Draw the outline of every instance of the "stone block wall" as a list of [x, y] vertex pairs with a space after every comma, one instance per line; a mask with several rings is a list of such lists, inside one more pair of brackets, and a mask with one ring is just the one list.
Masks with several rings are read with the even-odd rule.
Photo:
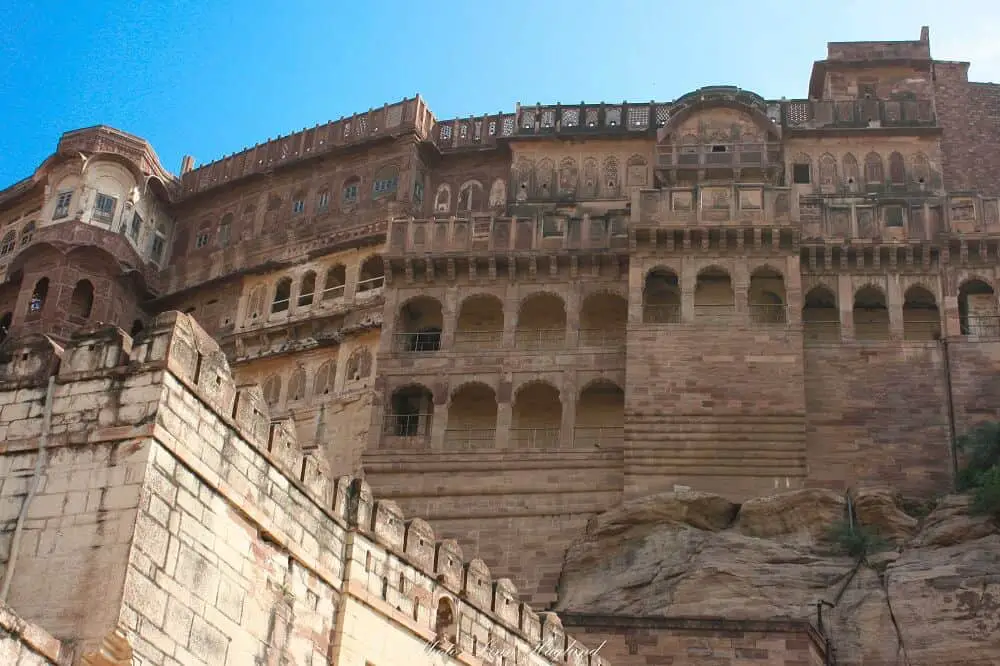
[[0, 664], [12, 666], [64, 666], [67, 653], [60, 642], [36, 625], [26, 622], [16, 615], [10, 607], [0, 602]]
[[[11, 601], [28, 620], [44, 623], [79, 654], [98, 649], [109, 632], [121, 631], [133, 656], [147, 664], [192, 665], [366, 663], [377, 645], [398, 657], [417, 644], [427, 645], [427, 660], [440, 660], [435, 644], [460, 645], [462, 654], [446, 654], [449, 663], [500, 663], [502, 654], [534, 654], [529, 663], [548, 664], [556, 659], [537, 655], [540, 644], [573, 664], [604, 663], [567, 638], [555, 616], [536, 616], [508, 579], [495, 580], [482, 560], [465, 561], [456, 543], [436, 540], [432, 529], [421, 519], [406, 520], [393, 501], [376, 501], [364, 480], [329, 477], [324, 456], [301, 450], [291, 421], [272, 421], [258, 386], [238, 387], [217, 344], [186, 315], [166, 313], [135, 342], [116, 329], [78, 336], [66, 349], [12, 342], [0, 371], [0, 415], [9, 438], [0, 459], [4, 497], [2, 521], [8, 562], [12, 532], [34, 474], [40, 436], [46, 432], [40, 484], [29, 505], [13, 577]], [[51, 395], [37, 384], [59, 361]]]

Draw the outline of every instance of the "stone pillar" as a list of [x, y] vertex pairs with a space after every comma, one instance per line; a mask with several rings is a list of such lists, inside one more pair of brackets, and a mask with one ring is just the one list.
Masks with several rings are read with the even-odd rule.
[[842, 340], [854, 340], [854, 328], [853, 313], [854, 293], [851, 275], [838, 274], [837, 291], [837, 299], [840, 317], [840, 327]]
[[801, 268], [801, 262], [800, 255], [796, 254], [786, 257], [784, 278], [785, 286], [786, 316], [787, 323], [793, 326], [799, 326], [802, 322], [802, 312], [804, 296], [802, 291]]
[[566, 316], [565, 349], [574, 349], [578, 346], [580, 335], [580, 310], [582, 303], [582, 297], [580, 283], [575, 281], [566, 296], [565, 306]]
[[637, 324], [643, 322], [643, 302], [644, 276], [646, 268], [643, 262], [636, 261], [634, 255], [629, 263], [628, 282], [628, 324]]
[[[379, 339], [378, 354], [386, 354], [391, 352], [393, 348], [392, 343], [395, 331], [396, 320], [399, 298], [399, 292], [394, 289], [384, 290], [383, 322]], [[345, 287], [345, 294], [348, 287], [352, 289], [351, 294], [353, 298], [353, 287], [349, 275]]]
[[459, 291], [457, 286], [450, 286], [446, 288], [444, 299], [442, 303], [442, 323], [441, 350], [450, 350], [453, 346], [457, 324], [457, 320], [460, 303], [460, 298]]
[[567, 371], [563, 376], [563, 380], [560, 395], [562, 411], [561, 416], [559, 444], [562, 449], [572, 448], [575, 433], [577, 390], [576, 371]]
[[509, 379], [505, 378], [500, 381], [498, 386], [497, 397], [497, 419], [495, 427], [495, 449], [501, 449], [514, 448], [510, 446], [510, 430], [512, 426], [512, 384]]
[[732, 273], [731, 277], [734, 295], [734, 310], [740, 320], [744, 320], [748, 319], [749, 307], [749, 283], [750, 279], [748, 266], [745, 260], [737, 260], [732, 267]]
[[433, 411], [430, 435], [430, 449], [438, 451], [445, 449], [444, 444], [445, 431], [447, 427], [448, 413], [450, 406], [450, 400], [448, 394], [450, 388], [444, 387], [444, 396], [440, 396], [435, 392], [433, 403]]
[[691, 257], [683, 256], [680, 269], [681, 273], [679, 277], [680, 281], [681, 301], [681, 321], [685, 323], [692, 323], [695, 319], [695, 302], [694, 298], [697, 281], [697, 269]]
[[886, 295], [889, 320], [889, 332], [891, 340], [902, 340], [904, 337], [904, 330], [903, 307], [905, 298], [900, 283], [900, 278], [899, 274], [890, 274], [888, 277]]
[[518, 309], [520, 304], [519, 293], [515, 286], [508, 285], [506, 296], [504, 299], [504, 316], [503, 349], [513, 349], [515, 346], [515, 335], [518, 317]]

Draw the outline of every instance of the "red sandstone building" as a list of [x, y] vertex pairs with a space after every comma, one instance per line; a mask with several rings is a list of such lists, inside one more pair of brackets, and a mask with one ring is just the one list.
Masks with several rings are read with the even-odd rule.
[[954, 437], [979, 418], [997, 416], [1000, 327], [996, 294], [1000, 251], [1000, 86], [967, 81], [968, 63], [933, 60], [926, 28], [916, 42], [830, 43], [827, 58], [815, 63], [805, 99], [768, 100], [736, 87], [705, 87], [668, 102], [520, 106], [510, 113], [438, 121], [419, 96], [285, 136], [198, 167], [187, 157], [178, 177], [166, 170], [145, 140], [103, 125], [66, 133], [34, 174], [0, 192], [0, 313], [6, 337], [45, 334], [58, 341], [103, 322], [140, 335], [153, 316], [168, 309], [188, 312], [223, 345], [239, 382], [259, 382], [274, 414], [295, 419], [299, 441], [321, 448], [336, 473], [364, 473], [377, 493], [426, 518], [543, 605], [553, 599], [562, 551], [592, 516], [629, 496], [682, 486], [719, 492], [738, 498], [811, 485], [838, 488], [877, 479], [918, 494], [951, 484]]

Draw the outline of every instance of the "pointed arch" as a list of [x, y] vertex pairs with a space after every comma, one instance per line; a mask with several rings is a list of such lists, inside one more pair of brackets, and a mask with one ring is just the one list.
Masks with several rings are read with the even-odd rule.
[[602, 181], [603, 195], [608, 198], [616, 198], [620, 195], [621, 187], [619, 164], [618, 159], [612, 155], [606, 157], [602, 166]]
[[912, 159], [911, 174], [914, 181], [920, 186], [926, 186], [930, 184], [931, 174], [929, 158], [923, 152], [917, 152]]
[[861, 180], [858, 162], [855, 156], [851, 153], [846, 153], [843, 158], [843, 175], [844, 183], [848, 191], [853, 192], [859, 192]]
[[490, 208], [503, 208], [506, 203], [506, 184], [504, 180], [500, 178], [496, 178], [491, 187], [489, 201]]
[[911, 285], [904, 294], [903, 315], [903, 322], [904, 340], [924, 341], [940, 339], [940, 315], [935, 295], [931, 290], [922, 285]]
[[455, 450], [470, 450], [493, 448], [495, 443], [498, 406], [496, 394], [493, 388], [482, 382], [474, 381], [463, 384], [455, 389], [450, 396], [445, 435], [445, 441], [448, 448]]
[[882, 288], [876, 285], [868, 284], [858, 289], [854, 296], [853, 315], [856, 340], [888, 340], [890, 336], [890, 327], [886, 296]]
[[802, 318], [804, 339], [810, 342], [839, 342], [841, 337], [840, 330], [840, 316], [835, 291], [824, 284], [815, 286], [807, 292], [803, 302]]
[[587, 198], [596, 198], [600, 190], [600, 176], [598, 162], [594, 157], [589, 157], [584, 160], [583, 164], [581, 184], [581, 191], [583, 196]]
[[323, 363], [317, 370], [314, 380], [314, 387], [313, 394], [317, 396], [327, 395], [334, 392], [337, 364], [334, 358]]
[[293, 372], [289, 380], [287, 398], [290, 401], [297, 401], [306, 397], [306, 372], [303, 366], [299, 366]]
[[556, 448], [559, 442], [562, 417], [562, 403], [559, 389], [549, 382], [542, 380], [534, 380], [519, 386], [515, 394], [512, 415], [511, 439], [515, 447], [521, 449], [539, 449]]
[[275, 374], [267, 378], [262, 385], [262, 391], [265, 402], [272, 408], [276, 407], [279, 403], [281, 394], [281, 388], [282, 382], [279, 375]]
[[443, 183], [438, 186], [438, 187], [435, 193], [434, 202], [434, 213], [448, 213], [451, 208], [451, 190], [450, 185]]
[[884, 185], [885, 179], [882, 157], [876, 152], [870, 152], [866, 155], [865, 162], [865, 171], [864, 176], [866, 185]]
[[546, 157], [538, 162], [535, 171], [535, 195], [540, 198], [548, 198], [554, 195], [554, 179], [555, 165], [552, 159]]
[[533, 161], [524, 157], [520, 157], [513, 169], [513, 178], [516, 189], [516, 201], [522, 201], [527, 200], [533, 190], [534, 178], [534, 165]]
[[306, 307], [313, 303], [316, 286], [316, 273], [310, 269], [302, 277], [300, 281], [299, 293], [297, 303], [298, 307]]
[[351, 354], [348, 359], [346, 368], [345, 381], [350, 382], [354, 382], [362, 380], [370, 376], [372, 369], [372, 356], [370, 351], [367, 346], [362, 345], [354, 350]]
[[483, 185], [477, 180], [468, 180], [459, 187], [457, 210], [469, 212], [482, 210], [483, 200]]
[[825, 153], [819, 158], [818, 173], [818, 177], [820, 190], [824, 193], [836, 193], [839, 183], [837, 175], [837, 160], [831, 153]]
[[906, 181], [906, 171], [905, 162], [902, 154], [897, 151], [893, 151], [889, 156], [888, 162], [889, 180], [892, 185], [897, 186], [905, 185]]
[[564, 196], [574, 196], [578, 187], [579, 175], [577, 162], [575, 158], [569, 157], [564, 157], [560, 163], [559, 171], [558, 190], [559, 195]]
[[678, 273], [666, 267], [658, 267], [649, 271], [644, 279], [643, 298], [643, 323], [676, 323], [681, 321], [681, 300]]
[[77, 282], [72, 293], [69, 312], [70, 316], [76, 318], [85, 320], [89, 318], [92, 312], [94, 297], [94, 285], [88, 280], [84, 279]]

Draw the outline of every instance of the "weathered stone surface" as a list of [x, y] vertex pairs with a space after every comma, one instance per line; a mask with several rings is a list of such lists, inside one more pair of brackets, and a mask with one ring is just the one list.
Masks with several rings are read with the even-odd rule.
[[811, 488], [792, 492], [751, 499], [741, 506], [737, 520], [737, 528], [741, 534], [752, 537], [771, 538], [802, 543], [810, 543], [822, 538], [832, 524], [845, 517], [846, 499], [842, 494], [828, 490]]
[[687, 490], [656, 494], [637, 498], [596, 516], [588, 525], [587, 532], [593, 534], [613, 535], [644, 525], [655, 525], [665, 523], [684, 524], [701, 529], [713, 531], [729, 527], [736, 515], [740, 506], [716, 494]]
[[669, 498], [630, 502], [592, 521], [592, 528], [568, 550], [562, 575], [557, 611], [663, 617], [719, 616], [734, 619], [786, 618], [816, 621], [817, 602], [824, 601], [823, 626], [836, 649], [838, 664], [938, 666], [1000, 663], [1000, 560], [1000, 533], [994, 523], [967, 515], [968, 498], [949, 496], [920, 524], [901, 509], [891, 489], [871, 489], [854, 494], [859, 522], [879, 529], [883, 535], [902, 540], [909, 533], [917, 533], [898, 550], [873, 554], [858, 564], [851, 558], [829, 555], [829, 544], [817, 538], [843, 517], [844, 501], [840, 494], [823, 491], [798, 491], [746, 502], [731, 527], [706, 530], [678, 520], [670, 512], [649, 510]]

